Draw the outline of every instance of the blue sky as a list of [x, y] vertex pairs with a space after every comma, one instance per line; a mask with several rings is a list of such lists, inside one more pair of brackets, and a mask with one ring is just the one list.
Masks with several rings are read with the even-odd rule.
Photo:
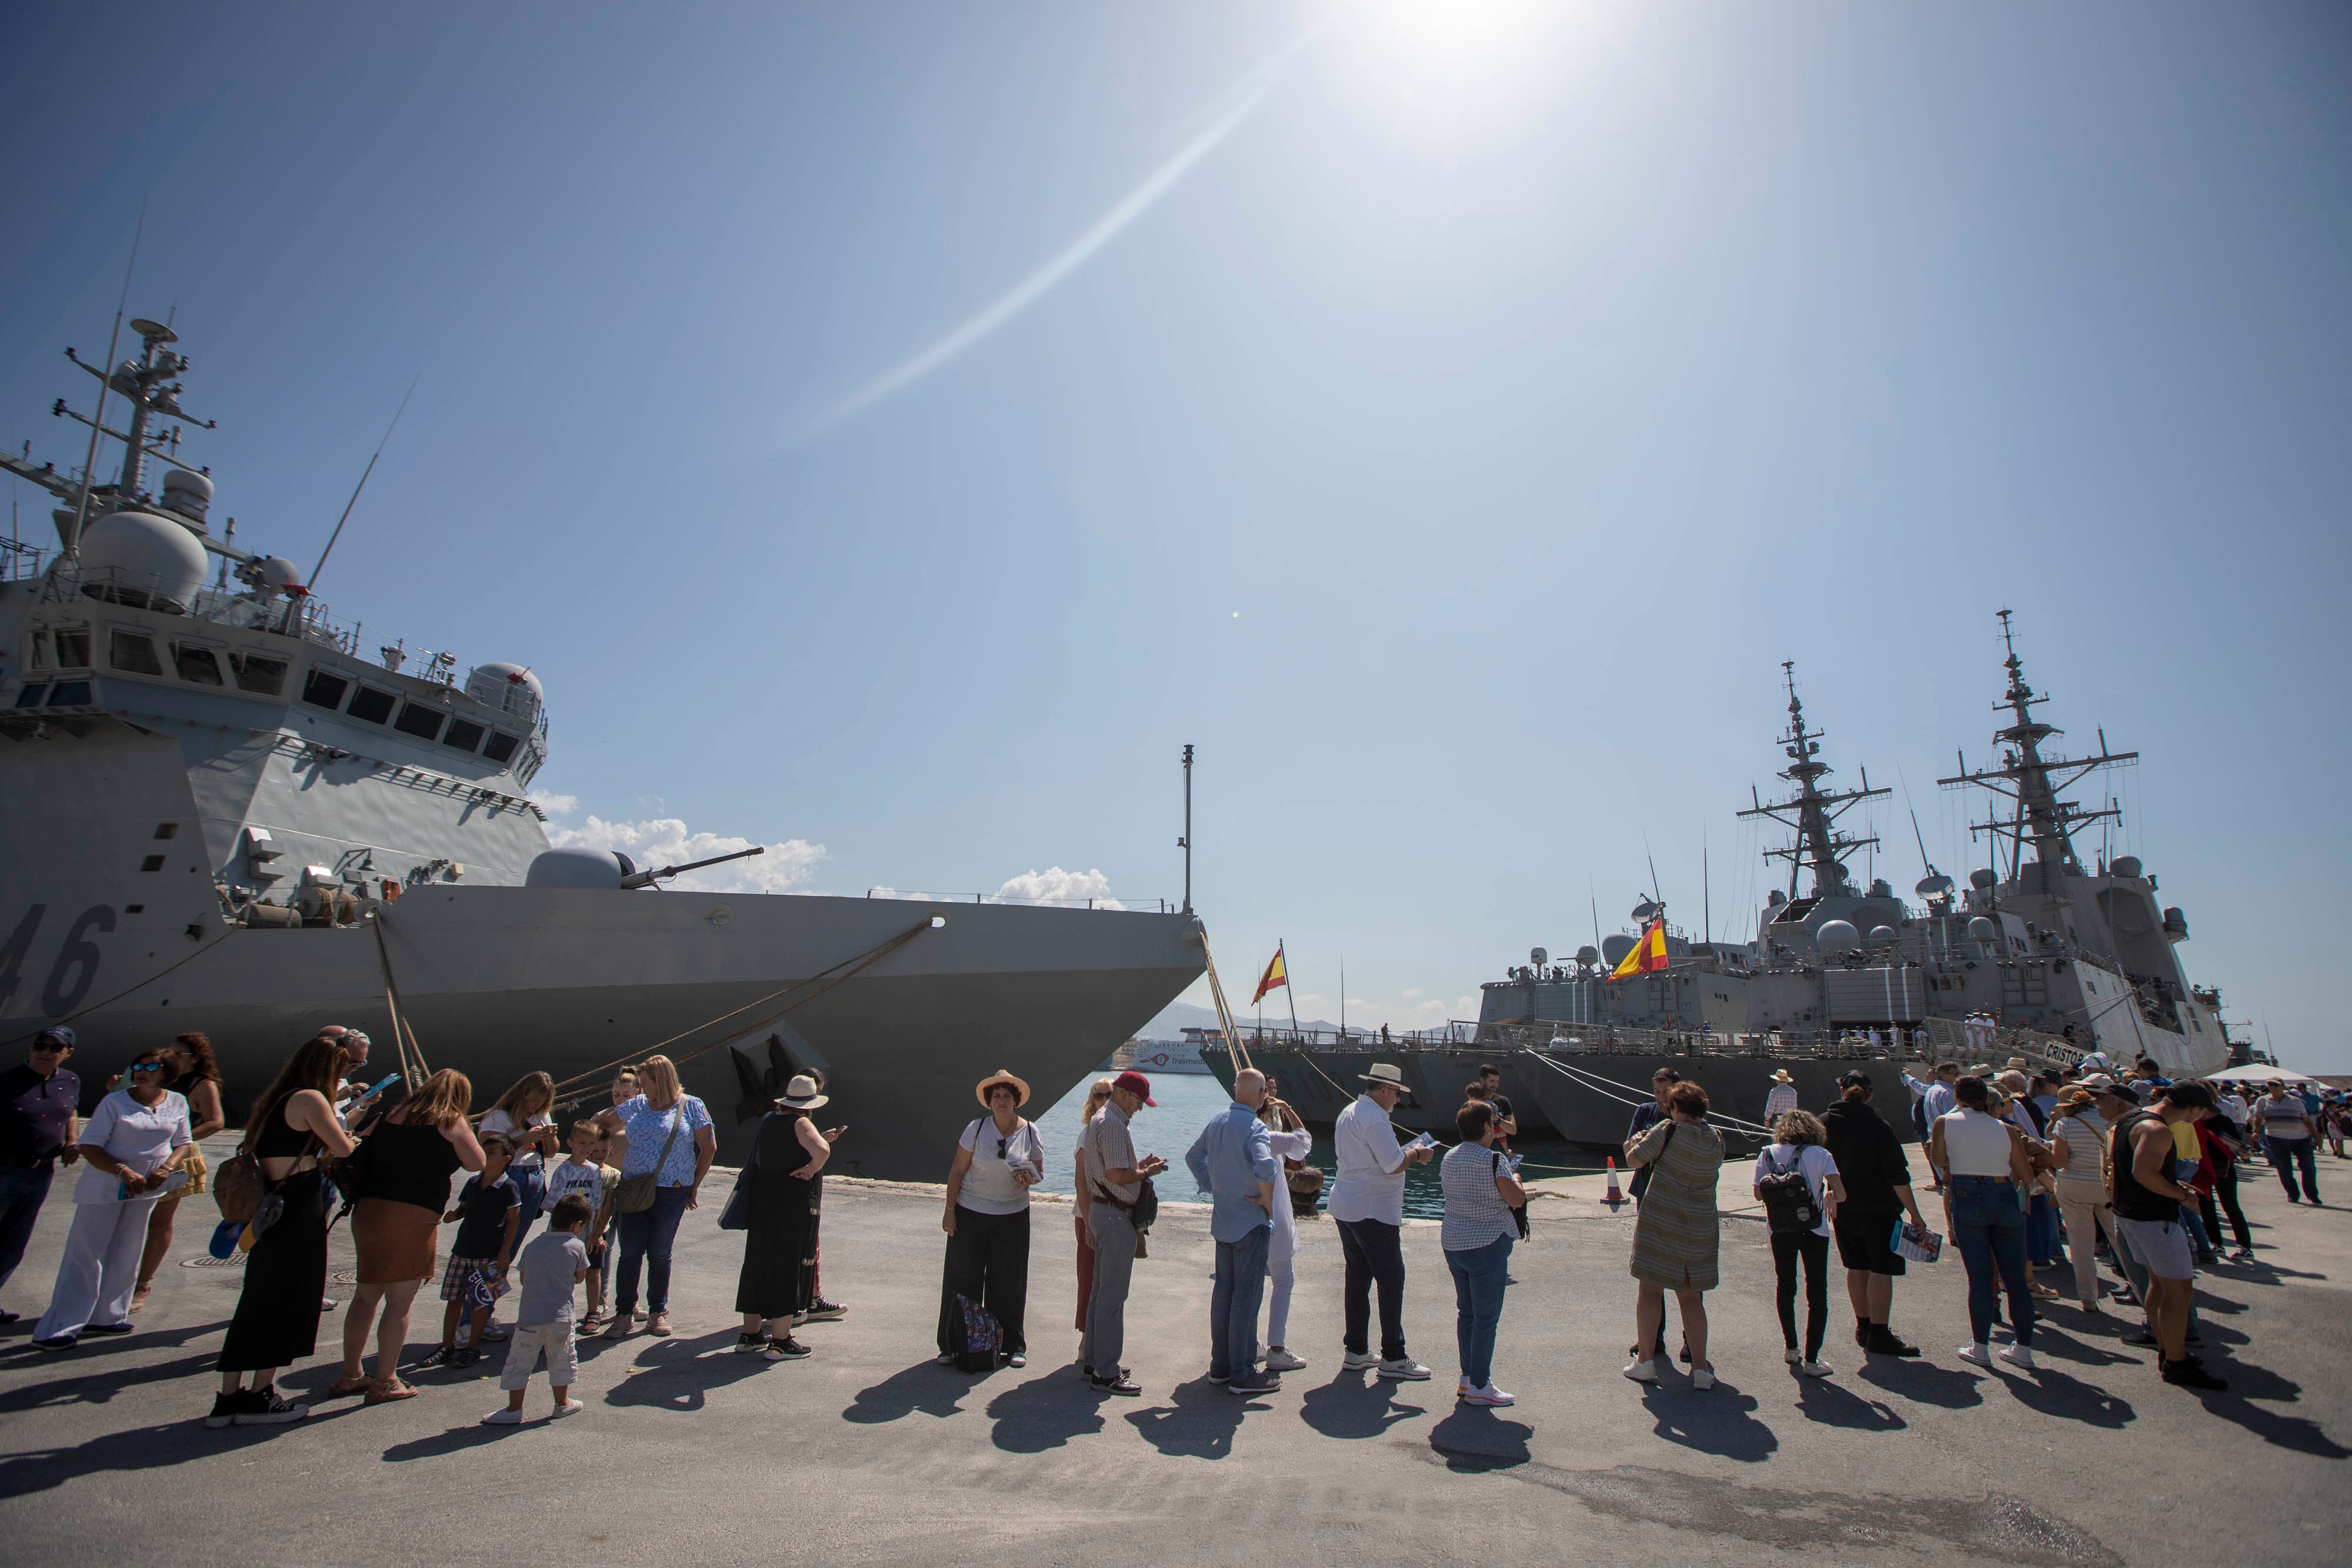
[[[767, 841], [769, 876], [808, 890], [984, 890], [1058, 867], [1129, 901], [1178, 893], [1179, 747], [1198, 744], [1196, 896], [1233, 975], [1287, 938], [1304, 1012], [1335, 1013], [1344, 953], [1350, 1021], [1452, 1017], [1532, 944], [1563, 951], [1624, 920], [1653, 853], [1677, 921], [1743, 927], [1766, 883], [1735, 811], [1777, 764], [1780, 661], [1791, 658], [1842, 780], [1906, 781], [1939, 864], [1972, 863], [1938, 775], [1988, 756], [2002, 606], [2071, 745], [2139, 748], [2122, 833], [2189, 917], [2189, 967], [2300, 1065], [2352, 1069], [2341, 986], [2351, 314], [2352, 18], [2338, 5], [1623, 6], [1217, 5], [1157, 5], [73, 7], [9, 14], [0, 101], [0, 438], [79, 462], [49, 399], [86, 394], [58, 350], [101, 350], [141, 197], [150, 202], [131, 310], [178, 310], [223, 516], [307, 568], [411, 378], [416, 395], [320, 587], [369, 637], [530, 664], [549, 689], [554, 757], [540, 784], [630, 843]], [[1920, 873], [1898, 792], [1877, 869], [1905, 887]]]

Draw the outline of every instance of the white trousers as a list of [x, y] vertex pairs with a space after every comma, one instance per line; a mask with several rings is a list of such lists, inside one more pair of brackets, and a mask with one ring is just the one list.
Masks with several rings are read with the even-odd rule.
[[48, 1307], [34, 1331], [36, 1339], [51, 1339], [78, 1334], [90, 1322], [110, 1325], [126, 1322], [150, 1218], [161, 1194], [125, 1201], [78, 1205]]
[[[1269, 1322], [1265, 1344], [1286, 1346], [1286, 1322], [1294, 1291], [1296, 1241], [1294, 1237], [1288, 1248], [1282, 1247], [1277, 1236], [1276, 1247], [1269, 1251]], [[1278, 1186], [1276, 1196], [1277, 1202], [1287, 1201], [1287, 1195]]]

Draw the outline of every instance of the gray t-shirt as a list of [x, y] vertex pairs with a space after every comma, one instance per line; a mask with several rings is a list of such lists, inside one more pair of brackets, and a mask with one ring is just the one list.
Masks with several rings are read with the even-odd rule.
[[585, 1245], [572, 1232], [550, 1230], [525, 1244], [519, 1261], [523, 1277], [517, 1313], [517, 1327], [530, 1328], [573, 1321], [572, 1293], [578, 1272], [588, 1267]]

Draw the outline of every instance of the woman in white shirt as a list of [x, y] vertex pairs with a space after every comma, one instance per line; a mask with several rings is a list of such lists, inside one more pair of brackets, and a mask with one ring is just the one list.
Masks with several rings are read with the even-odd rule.
[[54, 1353], [72, 1350], [82, 1333], [123, 1334], [132, 1332], [128, 1312], [149, 1222], [156, 1201], [181, 1178], [180, 1166], [193, 1145], [187, 1101], [165, 1088], [169, 1071], [158, 1048], [136, 1057], [125, 1074], [126, 1088], [109, 1093], [80, 1130], [79, 1146], [84, 1167], [74, 1191], [76, 1211], [47, 1310], [35, 1328], [33, 1344]]
[[[1786, 1233], [1776, 1230], [1769, 1236], [1777, 1275], [1777, 1307], [1785, 1342], [1784, 1359], [1810, 1376], [1826, 1376], [1832, 1369], [1821, 1358], [1829, 1309], [1826, 1276], [1832, 1215], [1845, 1197], [1843, 1183], [1824, 1141], [1824, 1128], [1819, 1118], [1800, 1109], [1784, 1113], [1775, 1124], [1776, 1142], [1759, 1153], [1752, 1190], [1759, 1205], [1765, 1200], [1761, 1183], [1769, 1176], [1797, 1172], [1806, 1184], [1818, 1221], [1811, 1228]], [[1794, 1318], [1799, 1265], [1802, 1264], [1807, 1306], [1807, 1322], [1801, 1352]]]
[[[1301, 1369], [1307, 1363], [1286, 1347], [1286, 1322], [1295, 1286], [1295, 1260], [1300, 1240], [1286, 1180], [1276, 1182], [1269, 1245], [1269, 1310], [1265, 1368], [1271, 1374]], [[1278, 1162], [1305, 1159], [1312, 1145], [1312, 1137], [1296, 1111], [1272, 1094], [1273, 1080], [1269, 1077], [1267, 1097], [1259, 1110], [1260, 1119], [1267, 1124], [1270, 1150]]]
[[965, 1341], [959, 1297], [971, 1301], [995, 1319], [1003, 1334], [999, 1361], [1013, 1367], [1025, 1366], [1025, 1299], [1030, 1237], [1030, 1188], [1044, 1176], [1045, 1153], [1034, 1127], [1018, 1113], [1029, 1097], [1029, 1085], [1011, 1072], [1001, 1071], [976, 1085], [976, 1096], [989, 1113], [971, 1123], [961, 1134], [948, 1178], [942, 1228], [948, 1239], [938, 1332], [940, 1364], [952, 1364]]
[[517, 1150], [508, 1168], [522, 1202], [515, 1241], [518, 1256], [521, 1240], [541, 1211], [545, 1190], [545, 1156], [557, 1154], [560, 1148], [551, 1110], [554, 1096], [554, 1082], [548, 1073], [542, 1071], [529, 1073], [513, 1084], [483, 1117], [478, 1131], [481, 1135], [503, 1134]]
[[1963, 1077], [1953, 1086], [1958, 1108], [1937, 1119], [1930, 1132], [1930, 1159], [1949, 1174], [1945, 1200], [1948, 1221], [1968, 1272], [1971, 1341], [1958, 1353], [1976, 1364], [1990, 1365], [1993, 1355], [1988, 1345], [1997, 1280], [2008, 1293], [2009, 1320], [2017, 1337], [1999, 1353], [2002, 1360], [2027, 1371], [2035, 1370], [2030, 1346], [2035, 1313], [2024, 1260], [2025, 1207], [2022, 1195], [2033, 1173], [2021, 1133], [1990, 1111], [1991, 1094], [1983, 1078]]

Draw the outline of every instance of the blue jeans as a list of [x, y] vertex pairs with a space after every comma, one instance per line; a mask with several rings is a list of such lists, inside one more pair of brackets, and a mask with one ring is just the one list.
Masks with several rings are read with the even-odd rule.
[[636, 1310], [639, 1260], [645, 1260], [646, 1292], [649, 1312], [667, 1311], [673, 1243], [692, 1189], [686, 1186], [656, 1187], [654, 1204], [645, 1210], [617, 1216], [621, 1256], [615, 1276], [616, 1311], [627, 1314]]
[[1212, 1376], [1248, 1381], [1257, 1355], [1256, 1326], [1267, 1276], [1271, 1233], [1269, 1226], [1258, 1226], [1236, 1242], [1217, 1241], [1214, 1246], [1215, 1270], [1210, 1311]]
[[1515, 1238], [1504, 1236], [1480, 1248], [1444, 1252], [1454, 1284], [1457, 1306], [1457, 1350], [1464, 1376], [1474, 1389], [1491, 1384], [1493, 1355], [1507, 1280], [1507, 1262]]
[[53, 1162], [45, 1162], [32, 1168], [0, 1167], [0, 1286], [5, 1286], [22, 1259], [37, 1220], [48, 1192], [52, 1177]]
[[2301, 1198], [2315, 1204], [2320, 1202], [2315, 1181], [2315, 1137], [2284, 1139], [2265, 1134], [2264, 1143], [2270, 1162], [2278, 1174], [2291, 1202], [2298, 1198], [2294, 1170], [2299, 1166], [2302, 1180]]
[[2059, 1223], [2057, 1207], [2052, 1195], [2035, 1190], [2032, 1196], [2026, 1220], [2025, 1250], [2030, 1262], [2036, 1265], [2052, 1265], [2059, 1260]]
[[545, 1196], [545, 1179], [543, 1167], [510, 1168], [509, 1172], [517, 1188], [520, 1200], [520, 1217], [513, 1244], [513, 1255], [518, 1257], [534, 1222], [542, 1213]]
[[2025, 1214], [2019, 1205], [2018, 1189], [2006, 1178], [1958, 1176], [1950, 1178], [1951, 1211], [1955, 1242], [1961, 1251], [1969, 1280], [1969, 1307], [1973, 1342], [1986, 1342], [1993, 1319], [1997, 1284], [2007, 1290], [2009, 1320], [2019, 1344], [2030, 1347], [2035, 1315], [2024, 1260]]

